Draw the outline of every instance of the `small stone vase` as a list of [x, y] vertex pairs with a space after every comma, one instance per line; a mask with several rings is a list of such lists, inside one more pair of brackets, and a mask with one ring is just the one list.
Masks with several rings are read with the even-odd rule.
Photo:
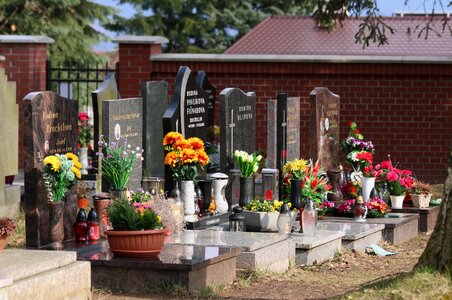
[[64, 239], [64, 221], [63, 217], [64, 213], [64, 202], [63, 200], [59, 202], [48, 202], [49, 216], [49, 248], [53, 250], [59, 250], [63, 248], [63, 244], [62, 243]]
[[195, 194], [194, 185], [194, 181], [188, 180], [182, 180], [181, 183], [181, 199], [184, 204], [184, 221], [187, 222], [192, 222], [196, 221], [195, 212], [194, 198]]
[[254, 197], [254, 176], [250, 176], [252, 177], [240, 177], [240, 189], [239, 206], [242, 207], [246, 205], [252, 201]]
[[297, 208], [295, 209], [300, 210], [301, 207], [302, 209], [302, 199], [301, 188], [302, 180], [300, 179], [292, 179], [290, 180], [291, 184], [291, 192], [290, 197], [291, 207], [292, 209]]
[[341, 185], [342, 177], [341, 179], [342, 174], [341, 171], [337, 170], [338, 171], [329, 171], [327, 172], [327, 176], [330, 182], [331, 182], [332, 188], [330, 193], [328, 193], [327, 197], [328, 201], [334, 201], [332, 202], [342, 201], [343, 199], [343, 195], [341, 191]]

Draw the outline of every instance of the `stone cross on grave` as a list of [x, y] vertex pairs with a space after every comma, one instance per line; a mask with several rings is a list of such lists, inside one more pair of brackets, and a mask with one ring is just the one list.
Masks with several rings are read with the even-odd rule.
[[230, 146], [230, 158], [231, 168], [233, 168], [233, 164], [234, 160], [233, 161], [234, 149], [234, 129], [236, 125], [236, 124], [234, 121], [234, 111], [235, 110], [231, 109], [231, 123], [229, 124], [230, 132], [230, 139], [231, 137]]

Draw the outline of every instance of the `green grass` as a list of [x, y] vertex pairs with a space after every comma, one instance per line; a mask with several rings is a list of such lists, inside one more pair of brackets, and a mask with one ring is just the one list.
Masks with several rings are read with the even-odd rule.
[[341, 299], [452, 299], [452, 282], [450, 277], [442, 275], [435, 271], [428, 269], [421, 269], [406, 276], [402, 276], [394, 279], [393, 281], [387, 280], [382, 283], [372, 287], [366, 287], [345, 296]]
[[23, 210], [21, 210], [19, 215], [15, 220], [16, 225], [16, 229], [14, 233], [12, 234], [8, 244], [7, 248], [24, 248], [26, 247], [26, 243], [25, 222], [25, 214]]

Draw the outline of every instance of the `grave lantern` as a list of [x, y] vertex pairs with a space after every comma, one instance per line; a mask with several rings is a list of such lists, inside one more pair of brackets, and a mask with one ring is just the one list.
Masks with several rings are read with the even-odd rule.
[[244, 214], [242, 213], [243, 209], [241, 207], [237, 206], [233, 209], [234, 214], [230, 215], [229, 218], [229, 225], [230, 231], [236, 231], [245, 232], [246, 230], [246, 218]]
[[262, 195], [267, 195], [270, 193], [267, 191], [272, 191], [273, 199], [266, 199], [265, 197], [265, 200], [274, 200], [279, 198], [278, 195], [278, 191], [279, 173], [278, 169], [271, 169], [265, 168], [267, 169], [262, 169]]
[[280, 234], [290, 234], [291, 232], [293, 219], [292, 218], [289, 207], [288, 207], [287, 203], [284, 203], [280, 209], [280, 213], [277, 220], [277, 224], [278, 230]]

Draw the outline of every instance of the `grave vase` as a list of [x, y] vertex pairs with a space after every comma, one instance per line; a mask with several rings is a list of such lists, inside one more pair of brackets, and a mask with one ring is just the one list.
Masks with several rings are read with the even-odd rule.
[[406, 195], [397, 196], [393, 195], [390, 195], [391, 203], [391, 207], [397, 209], [402, 209], [403, 207], [403, 203], [405, 196]]
[[250, 176], [252, 177], [240, 177], [240, 189], [239, 206], [241, 207], [245, 206], [253, 200], [254, 196], [254, 176]]
[[332, 186], [331, 192], [327, 194], [328, 201], [334, 201], [332, 202], [338, 201], [342, 201], [343, 199], [343, 195], [341, 191], [341, 184], [342, 174], [340, 170], [338, 171], [329, 171], [327, 172], [327, 176]]
[[195, 214], [195, 209], [194, 198], [195, 194], [194, 185], [194, 181], [190, 180], [182, 180], [181, 183], [181, 196], [180, 194], [181, 199], [184, 204], [184, 221], [187, 222], [192, 222], [196, 221]]
[[99, 226], [99, 235], [102, 239], [106, 237], [105, 232], [106, 231], [112, 228], [109, 223], [107, 213], [107, 209], [112, 203], [111, 197], [110, 194], [106, 193], [96, 193], [93, 197], [93, 202], [95, 209], [97, 213], [97, 219]]
[[64, 210], [64, 198], [61, 202], [48, 202], [49, 220], [49, 248], [53, 250], [58, 250], [62, 249], [63, 245], [62, 243], [64, 239], [64, 222], [63, 218]]
[[375, 185], [375, 177], [362, 177], [361, 181], [362, 183], [362, 195], [364, 199], [365, 203], [369, 201], [370, 194]]
[[81, 174], [83, 175], [87, 175], [88, 173], [89, 162], [88, 161], [88, 148], [86, 147], [82, 147], [78, 149], [79, 153], [79, 160], [82, 165]]
[[110, 189], [109, 193], [111, 194], [111, 200], [118, 200], [120, 198], [124, 198], [122, 197], [129, 198], [129, 191], [126, 189], [120, 190]]
[[300, 179], [292, 179], [290, 180], [291, 184], [291, 192], [290, 197], [291, 207], [292, 209], [296, 208], [299, 211], [302, 206], [302, 197], [301, 188], [302, 180]]

